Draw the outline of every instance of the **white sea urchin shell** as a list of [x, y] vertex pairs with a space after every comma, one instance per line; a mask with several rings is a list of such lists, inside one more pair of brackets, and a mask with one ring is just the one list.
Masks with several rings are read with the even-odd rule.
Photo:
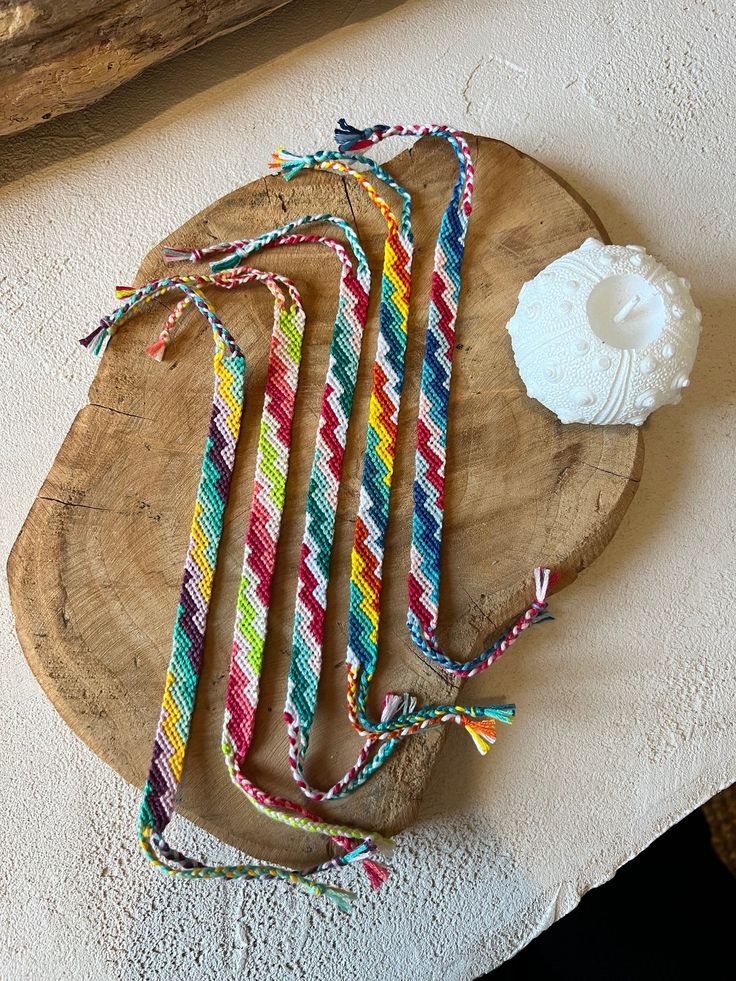
[[682, 389], [688, 385], [700, 335], [701, 312], [694, 306], [687, 281], [669, 271], [638, 246], [607, 246], [591, 237], [578, 249], [555, 260], [522, 288], [516, 311], [508, 324], [515, 360], [528, 394], [554, 412], [563, 423], [579, 422], [597, 424], [641, 424], [653, 410], [665, 404], [679, 402]]

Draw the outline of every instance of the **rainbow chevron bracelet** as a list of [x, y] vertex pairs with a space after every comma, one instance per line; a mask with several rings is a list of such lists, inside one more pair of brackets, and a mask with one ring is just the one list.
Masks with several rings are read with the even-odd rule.
[[[300, 886], [315, 895], [324, 895], [344, 910], [348, 908], [353, 895], [321, 884], [310, 877], [320, 872], [365, 856], [383, 843], [379, 835], [371, 837], [341, 826], [327, 825], [298, 805], [269, 796], [248, 785], [254, 803], [275, 818], [306, 830], [327, 833], [342, 845], [361, 839], [347, 860], [344, 855], [304, 870], [290, 870], [268, 865], [250, 864], [232, 866], [204, 865], [188, 858], [168, 845], [163, 834], [172, 814], [176, 792], [180, 780], [195, 697], [215, 565], [242, 412], [245, 363], [241, 352], [193, 281], [207, 280], [228, 288], [252, 281], [263, 281], [274, 295], [274, 335], [270, 361], [280, 357], [283, 351], [293, 356], [300, 342], [304, 317], [297, 291], [291, 287], [292, 304], [288, 308], [276, 281], [270, 274], [241, 267], [226, 277], [187, 277], [188, 281], [172, 278], [153, 282], [135, 292], [123, 287], [118, 293], [128, 299], [82, 343], [99, 351], [105, 341], [135, 309], [172, 290], [182, 290], [186, 303], [191, 303], [210, 320], [216, 339], [215, 367], [217, 383], [180, 598], [162, 711], [139, 819], [139, 841], [150, 863], [165, 873], [190, 878], [277, 878]], [[186, 308], [183, 300], [168, 320], [161, 337], [148, 351], [159, 358], [162, 340], [168, 343], [170, 330]], [[382, 880], [381, 867], [373, 862], [368, 874]], [[223, 400], [231, 409], [225, 420], [223, 413]], [[241, 600], [249, 584], [241, 584]], [[277, 382], [284, 375], [276, 371]], [[262, 427], [261, 450], [265, 441]]]

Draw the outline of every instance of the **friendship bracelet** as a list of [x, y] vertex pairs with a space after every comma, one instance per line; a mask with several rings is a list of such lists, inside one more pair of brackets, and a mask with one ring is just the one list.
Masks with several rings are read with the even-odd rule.
[[[352, 128], [342, 120], [335, 136], [341, 149], [301, 157], [279, 150], [275, 164], [287, 180], [305, 168], [335, 172], [356, 181], [386, 220], [379, 326], [358, 510], [352, 554], [346, 661], [348, 714], [353, 727], [365, 741], [353, 767], [326, 791], [311, 786], [304, 771], [321, 670], [329, 573], [342, 468], [368, 306], [371, 272], [354, 230], [343, 220], [326, 214], [306, 216], [256, 238], [190, 250], [164, 249], [166, 262], [226, 253], [228, 257], [212, 263], [212, 274], [164, 278], [137, 289], [120, 287], [117, 295], [126, 301], [81, 342], [98, 354], [118, 327], [142, 306], [175, 290], [183, 294], [147, 353], [161, 361], [178, 322], [192, 305], [210, 322], [215, 343], [213, 403], [178, 608], [162, 708], [139, 818], [139, 842], [150, 864], [167, 874], [193, 878], [273, 878], [288, 881], [347, 910], [354, 894], [315, 882], [312, 875], [359, 861], [376, 889], [389, 873], [374, 857], [392, 845], [378, 834], [327, 822], [294, 802], [259, 790], [242, 772], [253, 739], [273, 577], [284, 504], [305, 320], [299, 292], [288, 278], [238, 265], [243, 257], [268, 247], [308, 243], [329, 246], [341, 262], [340, 290], [307, 497], [305, 525], [299, 568], [291, 656], [284, 716], [289, 744], [289, 765], [297, 785], [313, 800], [336, 799], [358, 789], [385, 761], [402, 739], [420, 730], [451, 721], [464, 727], [483, 755], [495, 740], [495, 722], [511, 722], [515, 706], [428, 705], [419, 708], [411, 695], [386, 694], [379, 722], [368, 719], [368, 695], [377, 664], [383, 562], [404, 370], [413, 249], [410, 195], [373, 161], [356, 153], [390, 136], [438, 136], [450, 143], [459, 161], [458, 179], [442, 220], [436, 248], [419, 397], [407, 625], [414, 644], [425, 656], [453, 674], [469, 678], [490, 666], [528, 626], [548, 618], [546, 598], [551, 579], [548, 569], [535, 569], [536, 599], [505, 633], [477, 657], [464, 663], [450, 658], [437, 643], [448, 407], [462, 262], [475, 176], [468, 146], [461, 134], [440, 126]], [[244, 404], [245, 358], [201, 291], [207, 285], [229, 288], [256, 281], [263, 282], [274, 297], [274, 319], [227, 689], [222, 748], [230, 776], [254, 807], [274, 820], [331, 838], [343, 854], [300, 871], [269, 865], [203, 865], [172, 848], [164, 838], [180, 783], [199, 677], [213, 579]], [[323, 221], [342, 229], [357, 259], [355, 271], [344, 247], [333, 238], [294, 232], [302, 225]], [[358, 161], [402, 198], [399, 220], [368, 178], [352, 166]]]
[[[303, 217], [254, 239], [215, 244], [192, 250], [166, 249], [166, 261], [188, 260], [195, 261], [224, 253], [229, 256], [211, 264], [213, 270], [224, 270], [258, 250], [275, 246], [315, 242], [331, 246], [343, 263], [338, 304], [312, 468], [307, 494], [305, 526], [299, 567], [292, 649], [285, 714], [289, 743], [289, 761], [296, 784], [312, 799], [329, 800], [350, 792], [360, 786], [394, 749], [396, 744], [377, 745], [368, 739], [345, 777], [326, 792], [310, 786], [302, 768], [315, 711], [322, 660], [327, 593], [337, 502], [348, 426], [356, 381], [370, 286], [370, 269], [354, 230], [344, 220], [324, 214]], [[352, 265], [343, 247], [337, 241], [319, 236], [295, 235], [294, 230], [308, 223], [330, 223], [343, 230], [357, 258], [357, 273], [353, 276]], [[374, 886], [385, 870], [364, 859], [364, 865]], [[231, 690], [227, 698], [248, 700], [248, 678], [241, 694]]]
[[[368, 691], [376, 668], [384, 540], [387, 525], [401, 390], [403, 382], [412, 246], [409, 217], [405, 215], [401, 228], [391, 220], [385, 247], [378, 348], [374, 368], [374, 382], [369, 412], [369, 423], [352, 560], [350, 594], [348, 650], [346, 660], [348, 679], [348, 707], [351, 723], [361, 736], [378, 740], [402, 739], [420, 730], [452, 721], [465, 727], [482, 753], [495, 739], [495, 721], [510, 722], [514, 711], [513, 705], [473, 707], [441, 705], [416, 709], [416, 701], [408, 695], [386, 695], [381, 720], [375, 724], [367, 716]], [[288, 180], [305, 168], [334, 171], [355, 178], [384, 213], [388, 206], [362, 175], [341, 161], [359, 161], [383, 179], [385, 171], [368, 158], [346, 155], [339, 151], [324, 151], [301, 157], [281, 150], [273, 157]], [[402, 189], [404, 202], [409, 194]]]
[[[174, 800], [181, 776], [200, 668], [206, 621], [216, 560], [243, 406], [244, 358], [205, 298], [189, 283], [174, 279], [155, 281], [132, 293], [126, 287], [118, 291], [129, 298], [110, 318], [104, 318], [100, 325], [83, 343], [88, 347], [95, 341], [97, 350], [134, 308], [174, 289], [179, 289], [209, 319], [216, 337], [216, 383], [213, 409], [185, 568], [162, 711], [139, 819], [139, 842], [150, 863], [163, 872], [190, 878], [278, 878], [300, 886], [315, 895], [325, 895], [341, 908], [348, 909], [353, 894], [321, 885], [307, 877], [365, 855], [368, 849], [364, 838], [354, 853], [299, 871], [264, 865], [206, 866], [193, 861], [169, 846], [162, 836], [173, 812]], [[297, 291], [291, 288], [292, 305], [289, 310], [272, 275], [253, 270], [239, 269], [224, 281], [222, 277], [209, 277], [212, 282], [226, 287], [257, 280], [265, 282], [275, 299], [273, 354], [279, 354], [284, 338], [288, 347], [299, 333], [299, 320], [304, 317]], [[296, 804], [263, 794], [251, 785], [255, 804], [275, 818], [281, 806], [304, 816], [284, 815], [281, 819], [306, 830], [330, 833], [341, 845], [359, 834], [354, 829], [315, 824], [314, 816]], [[224, 362], [220, 347], [235, 357], [234, 368]], [[181, 302], [170, 319], [180, 316], [183, 306]], [[224, 403], [230, 412], [224, 415]]]
[[[238, 602], [239, 610], [262, 603], [257, 628], [244, 633], [242, 618], [236, 620], [235, 637], [229, 677], [223, 738], [223, 749], [232, 781], [243, 791], [254, 806], [273, 819], [307, 831], [327, 835], [348, 852], [321, 865], [320, 869], [342, 865], [359, 858], [373, 886], [378, 887], [387, 877], [387, 870], [369, 857], [372, 852], [387, 850], [392, 844], [379, 835], [328, 823], [293, 802], [266, 794], [244, 776], [240, 765], [247, 755], [252, 740], [267, 619], [267, 607], [273, 564], [269, 564], [269, 555], [274, 557], [279, 524], [275, 517], [266, 525], [253, 518], [272, 496], [256, 500], [262, 484], [257, 468], [254, 495], [246, 541], [244, 567]], [[263, 436], [270, 392], [268, 378], [277, 377], [277, 387], [274, 394], [279, 436], [287, 433], [284, 415], [291, 424], [296, 386], [295, 376], [293, 391], [278, 386], [278, 381], [284, 374], [283, 359], [269, 366], [258, 461], [267, 460], [268, 477], [277, 479], [281, 488], [285, 487], [289, 448], [269, 445]], [[210, 284], [231, 287], [242, 275], [284, 283], [294, 296], [295, 290], [292, 283], [284, 277], [243, 268], [212, 276], [193, 275], [179, 278], [178, 282], [204, 286]], [[147, 285], [146, 289], [153, 297], [169, 280], [160, 280]], [[124, 287], [118, 289], [118, 295], [127, 295], [131, 289]], [[366, 293], [362, 318], [368, 310]], [[274, 244], [273, 238], [265, 235], [266, 244]], [[338, 349], [345, 339], [338, 334]], [[340, 243], [333, 243], [346, 257]], [[269, 532], [277, 537], [272, 542], [269, 538]], [[283, 507], [283, 497], [275, 502]], [[260, 585], [253, 593], [255, 580]], [[364, 271], [368, 267], [363, 255]], [[168, 323], [161, 336], [168, 331]], [[352, 272], [348, 259], [348, 272]], [[304, 236], [310, 240], [318, 237]]]
[[408, 585], [409, 601], [407, 625], [414, 643], [426, 656], [454, 674], [471, 677], [490, 666], [529, 625], [551, 617], [546, 612], [546, 595], [550, 580], [549, 570], [535, 569], [535, 601], [506, 633], [470, 662], [461, 662], [448, 658], [435, 639], [439, 613], [440, 558], [443, 522], [448, 408], [462, 264], [468, 223], [472, 209], [474, 171], [469, 148], [462, 134], [437, 125], [403, 127], [379, 125], [360, 131], [341, 120], [334, 136], [341, 151], [362, 150], [392, 136], [434, 136], [447, 140], [459, 160], [459, 173], [452, 197], [442, 219], [435, 253], [418, 411], [411, 555]]

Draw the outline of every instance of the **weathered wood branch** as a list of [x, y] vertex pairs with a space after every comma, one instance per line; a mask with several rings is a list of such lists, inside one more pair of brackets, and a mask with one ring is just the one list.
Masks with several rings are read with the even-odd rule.
[[66, 0], [62, 4], [51, 0], [13, 0], [0, 3], [0, 136], [21, 131], [53, 117], [80, 109], [96, 101], [153, 64], [248, 24], [285, 5], [290, 0]]

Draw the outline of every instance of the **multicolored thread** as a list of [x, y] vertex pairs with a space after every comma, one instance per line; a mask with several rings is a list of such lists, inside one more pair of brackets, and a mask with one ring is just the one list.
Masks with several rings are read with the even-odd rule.
[[[367, 702], [369, 687], [376, 667], [384, 541], [388, 515], [397, 423], [403, 378], [412, 244], [411, 236], [390, 228], [386, 245], [381, 310], [381, 331], [376, 361], [360, 500], [353, 551], [347, 663], [348, 679], [348, 705], [352, 725], [365, 739], [390, 740], [403, 738], [425, 728], [451, 721], [464, 726], [480, 751], [484, 752], [495, 739], [495, 723], [511, 721], [515, 708], [510, 705], [473, 707], [457, 706], [429, 706], [416, 710], [414, 700], [407, 694], [386, 696], [381, 720], [376, 724], [367, 717]], [[375, 172], [382, 169], [367, 157], [346, 155], [339, 151], [325, 151], [302, 157], [281, 150], [274, 158], [288, 179], [305, 168], [336, 171], [353, 177], [363, 184], [365, 177], [342, 162], [357, 160]]]
[[[263, 281], [275, 297], [273, 355], [283, 344], [294, 345], [303, 329], [303, 312], [297, 292], [289, 282], [292, 304], [288, 309], [273, 275], [243, 267], [224, 277], [192, 277], [154, 281], [135, 291], [122, 287], [118, 295], [128, 296], [126, 302], [82, 342], [88, 347], [94, 340], [98, 349], [133, 309], [177, 288], [209, 319], [220, 345], [236, 359], [237, 384], [224, 391], [221, 381], [216, 385], [212, 416], [185, 569], [161, 717], [139, 819], [139, 840], [148, 860], [161, 871], [190, 878], [279, 878], [328, 898], [344, 910], [348, 908], [353, 895], [318, 883], [309, 876], [358, 859], [365, 861], [368, 852], [383, 848], [383, 839], [340, 826], [327, 825], [294, 803], [266, 795], [249, 785], [254, 804], [276, 818], [310, 831], [331, 834], [342, 846], [360, 835], [360, 843], [351, 853], [301, 871], [265, 865], [207, 866], [191, 860], [167, 844], [162, 836], [173, 811], [174, 799], [181, 775], [199, 672], [212, 582], [242, 412], [245, 360], [207, 301], [191, 281], [204, 281], [229, 288], [250, 281]], [[223, 390], [232, 409], [224, 437], [222, 406]], [[226, 370], [217, 347], [215, 364], [219, 379]], [[177, 320], [185, 308], [182, 300], [168, 321]], [[381, 866], [367, 869], [369, 876], [382, 878]], [[275, 814], [282, 806], [287, 814]]]
[[412, 639], [425, 656], [453, 674], [471, 677], [490, 666], [529, 625], [550, 618], [546, 611], [546, 595], [550, 580], [549, 570], [535, 569], [535, 600], [508, 631], [472, 661], [462, 662], [449, 658], [435, 641], [439, 614], [440, 565], [444, 506], [447, 431], [452, 365], [466, 233], [472, 209], [474, 170], [469, 147], [463, 135], [442, 125], [410, 126], [379, 125], [359, 131], [341, 119], [334, 135], [341, 151], [361, 151], [392, 136], [413, 137], [433, 136], [447, 140], [459, 162], [458, 178], [441, 223], [435, 252], [418, 407], [415, 474], [413, 493], [414, 504], [408, 592], [409, 598], [407, 624]]
[[[368, 719], [367, 700], [377, 663], [383, 561], [403, 378], [413, 248], [410, 195], [373, 161], [356, 153], [390, 136], [438, 136], [450, 143], [459, 161], [458, 179], [442, 221], [435, 253], [418, 413], [408, 619], [411, 638], [424, 655], [455, 675], [471, 677], [490, 666], [528, 626], [547, 618], [546, 598], [551, 579], [548, 569], [535, 569], [536, 600], [490, 648], [467, 663], [449, 658], [437, 643], [448, 409], [461, 271], [467, 227], [472, 208], [473, 164], [463, 136], [443, 126], [378, 126], [359, 131], [341, 120], [336, 136], [340, 149], [300, 157], [280, 150], [275, 164], [288, 180], [304, 168], [336, 172], [357, 182], [386, 219], [379, 330], [353, 550], [346, 662], [349, 721], [365, 741], [355, 765], [328, 790], [317, 790], [308, 783], [303, 770], [317, 701], [336, 508], [368, 302], [370, 270], [354, 230], [341, 219], [326, 214], [306, 216], [256, 238], [191, 250], [164, 249], [167, 262], [227, 253], [228, 257], [212, 264], [213, 275], [164, 278], [137, 289], [121, 287], [117, 294], [126, 301], [81, 342], [98, 354], [118, 327], [138, 308], [174, 290], [183, 294], [148, 354], [161, 361], [178, 322], [192, 305], [210, 322], [215, 342], [213, 404], [180, 596], [162, 709], [139, 819], [139, 842], [150, 863], [167, 874], [195, 878], [281, 878], [348, 909], [353, 894], [317, 883], [311, 876], [359, 860], [376, 888], [388, 873], [374, 858], [392, 844], [374, 833], [329, 823], [294, 802], [263, 792], [241, 770], [253, 737], [277, 545], [283, 511], [305, 318], [297, 288], [285, 277], [237, 265], [244, 256], [275, 245], [322, 244], [333, 249], [341, 263], [340, 291], [309, 488], [299, 573], [285, 719], [289, 741], [289, 763], [295, 780], [306, 795], [319, 801], [341, 797], [362, 785], [407, 735], [448, 721], [464, 726], [482, 754], [495, 740], [495, 722], [511, 722], [515, 706], [417, 706], [411, 695], [386, 694], [379, 723]], [[173, 811], [194, 707], [213, 578], [243, 409], [245, 358], [201, 291], [204, 286], [232, 287], [262, 281], [274, 296], [274, 318], [227, 693], [222, 746], [231, 778], [255, 807], [277, 821], [330, 837], [343, 853], [309, 869], [293, 870], [267, 865], [204, 866], [172, 848], [163, 837]], [[297, 227], [316, 222], [332, 223], [343, 231], [358, 261], [355, 271], [342, 244], [326, 236], [295, 234]], [[399, 219], [354, 162], [359, 162], [401, 196], [402, 211]]]
[[[342, 263], [340, 290], [311, 475], [307, 494], [305, 526], [301, 551], [287, 698], [284, 712], [289, 742], [289, 761], [296, 783], [311, 799], [324, 800], [342, 796], [361, 785], [395, 748], [394, 743], [377, 747], [374, 741], [367, 740], [345, 778], [326, 791], [312, 787], [304, 774], [304, 759], [314, 716], [322, 661], [327, 595], [336, 511], [345, 448], [368, 305], [370, 269], [354, 230], [342, 219], [322, 214], [304, 217], [254, 239], [220, 243], [193, 250], [165, 249], [166, 261], [188, 260], [195, 261], [226, 252], [229, 257], [212, 263], [212, 270], [230, 269], [234, 263], [262, 248], [316, 241], [333, 247]], [[236, 643], [238, 664], [233, 664], [226, 713], [245, 719], [252, 739], [254, 712], [249, 706], [257, 700], [257, 690], [248, 674], [248, 660]], [[344, 249], [334, 240], [317, 236], [295, 235], [293, 230], [307, 223], [330, 223], [344, 232], [357, 258], [356, 275]], [[363, 860], [374, 885], [381, 872], [372, 862]], [[234, 677], [246, 678], [238, 688]]]

